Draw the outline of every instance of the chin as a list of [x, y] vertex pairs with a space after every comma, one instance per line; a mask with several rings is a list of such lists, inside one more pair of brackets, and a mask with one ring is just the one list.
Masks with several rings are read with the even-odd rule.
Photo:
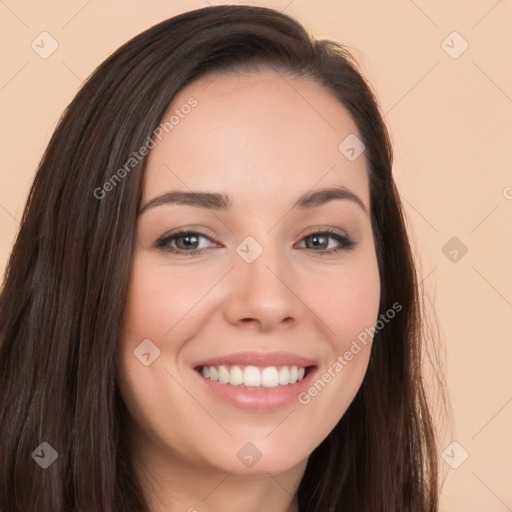
[[236, 443], [236, 447], [228, 447], [222, 448], [222, 455], [210, 453], [208, 457], [210, 463], [220, 470], [229, 473], [244, 475], [262, 475], [283, 473], [305, 464], [310, 453], [300, 453], [295, 444], [289, 446], [276, 446], [268, 440], [262, 439], [263, 440], [245, 441], [240, 443]]

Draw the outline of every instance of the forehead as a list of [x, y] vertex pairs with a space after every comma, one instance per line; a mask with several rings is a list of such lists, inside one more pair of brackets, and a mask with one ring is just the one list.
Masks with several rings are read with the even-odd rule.
[[[219, 191], [248, 200], [265, 198], [279, 200], [287, 196], [296, 196], [317, 186], [342, 185], [356, 193], [369, 208], [368, 181], [364, 154], [351, 162], [339, 149], [340, 143], [349, 136], [361, 137], [347, 109], [323, 87], [310, 79], [295, 78], [272, 71], [259, 71], [246, 74], [235, 73], [207, 76], [190, 84], [177, 93], [163, 118], [162, 124], [174, 116], [172, 127], [168, 126], [148, 156], [144, 185], [144, 197], [148, 199], [169, 189], [212, 191]], [[183, 107], [195, 103], [193, 108]]]

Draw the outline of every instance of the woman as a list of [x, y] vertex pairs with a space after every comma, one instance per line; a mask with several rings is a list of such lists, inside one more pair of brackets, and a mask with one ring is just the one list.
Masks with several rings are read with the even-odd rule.
[[1, 459], [0, 510], [170, 511], [187, 510], [356, 511], [438, 511], [437, 453], [433, 425], [421, 374], [422, 319], [418, 285], [400, 201], [391, 173], [392, 149], [375, 97], [347, 50], [337, 43], [313, 40], [294, 19], [270, 9], [245, 6], [218, 6], [188, 12], [156, 25], [122, 46], [95, 71], [70, 104], [52, 138], [36, 175], [6, 274], [0, 302]]

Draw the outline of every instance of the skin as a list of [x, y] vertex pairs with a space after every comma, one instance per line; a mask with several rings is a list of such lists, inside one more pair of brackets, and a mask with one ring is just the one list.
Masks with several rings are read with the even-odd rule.
[[[199, 104], [150, 151], [145, 172], [142, 204], [169, 190], [219, 192], [231, 195], [232, 211], [219, 211], [180, 204], [164, 204], [146, 210], [138, 218], [132, 271], [117, 361], [122, 376], [119, 385], [131, 416], [130, 441], [138, 475], [155, 511], [240, 511], [291, 512], [297, 510], [295, 496], [309, 456], [340, 420], [358, 391], [367, 368], [372, 339], [306, 406], [297, 402], [273, 412], [242, 411], [207, 392], [192, 367], [194, 362], [223, 354], [252, 350], [264, 352], [284, 350], [317, 360], [319, 377], [348, 350], [358, 334], [377, 321], [380, 290], [378, 267], [371, 225], [368, 179], [364, 155], [351, 162], [337, 149], [342, 139], [358, 131], [346, 108], [315, 81], [285, 77], [271, 70], [211, 76], [187, 85], [174, 99], [164, 119], [193, 96]], [[351, 200], [334, 200], [310, 210], [289, 210], [297, 198], [306, 192], [336, 185], [348, 188], [362, 200], [367, 212]], [[187, 226], [206, 235], [194, 247], [205, 249], [197, 256], [174, 254], [155, 247], [155, 242], [163, 235]], [[331, 228], [357, 242], [350, 250], [320, 254], [341, 246], [335, 238], [320, 239], [321, 247], [315, 248], [308, 235]], [[240, 257], [235, 248], [248, 236], [252, 236], [264, 251], [251, 265]], [[159, 357], [146, 367], [133, 353], [143, 339], [150, 339], [160, 350]], [[263, 455], [252, 468], [245, 467], [236, 454], [250, 440]], [[167, 244], [169, 249], [187, 250], [182, 237]]]

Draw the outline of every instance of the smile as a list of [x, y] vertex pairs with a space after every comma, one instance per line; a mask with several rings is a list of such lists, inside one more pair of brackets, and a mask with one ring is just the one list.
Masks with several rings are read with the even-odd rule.
[[207, 366], [205, 365], [197, 369], [204, 378], [224, 384], [235, 386], [251, 388], [273, 388], [283, 386], [287, 386], [302, 381], [309, 367], [287, 366], [271, 366], [261, 367], [250, 365], [227, 365]]
[[248, 411], [261, 413], [275, 411], [297, 403], [297, 397], [309, 387], [315, 375], [319, 370], [319, 361], [313, 358], [285, 351], [264, 352], [253, 351], [225, 354], [194, 361], [191, 366], [193, 374], [197, 376], [199, 389], [203, 391], [218, 403]]

